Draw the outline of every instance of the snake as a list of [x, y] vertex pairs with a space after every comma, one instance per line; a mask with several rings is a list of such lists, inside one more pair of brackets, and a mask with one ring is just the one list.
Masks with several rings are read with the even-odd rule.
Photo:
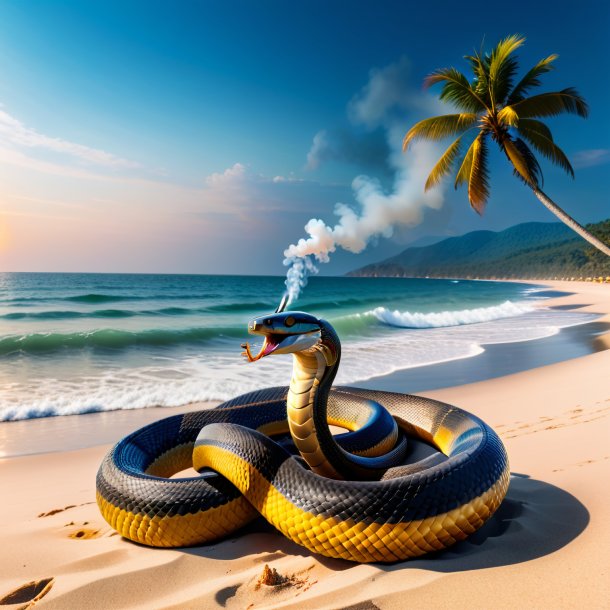
[[[341, 342], [331, 323], [303, 311], [278, 311], [249, 321], [248, 332], [264, 340], [256, 355], [248, 343], [241, 345], [249, 362], [283, 354], [293, 354], [293, 369], [289, 386], [260, 389], [229, 400], [215, 408], [170, 416], [138, 429], [118, 442], [103, 459], [96, 477], [96, 502], [105, 521], [123, 537], [151, 547], [182, 547], [207, 544], [230, 535], [261, 515], [288, 539], [319, 555], [357, 562], [397, 562], [447, 548], [478, 530], [499, 507], [507, 492], [510, 475], [507, 453], [496, 432], [478, 417], [450, 404], [421, 396], [332, 385], [341, 359]], [[436, 449], [423, 459], [409, 462], [414, 447], [424, 444]], [[198, 476], [179, 476], [187, 468], [195, 468]], [[333, 434], [332, 425], [349, 430], [342, 434]]]

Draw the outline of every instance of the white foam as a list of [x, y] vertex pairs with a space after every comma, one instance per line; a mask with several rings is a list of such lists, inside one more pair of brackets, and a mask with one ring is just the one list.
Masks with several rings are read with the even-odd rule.
[[502, 305], [454, 311], [432, 312], [428, 313], [391, 311], [383, 307], [378, 307], [370, 312], [380, 321], [388, 325], [405, 328], [431, 328], [446, 327], [490, 321], [520, 315], [534, 310], [530, 304], [516, 304], [506, 300]]
[[[199, 356], [181, 359], [157, 358], [159, 365], [136, 368], [121, 367], [101, 373], [73, 377], [69, 379], [39, 378], [26, 382], [16, 381], [4, 385], [0, 403], [0, 422], [56, 415], [67, 415], [123, 409], [136, 409], [157, 406], [176, 406], [198, 401], [224, 400], [261, 387], [289, 384], [292, 363], [289, 357], [270, 357], [250, 365], [239, 357], [236, 353], [202, 352]], [[395, 371], [475, 356], [483, 352], [485, 345], [540, 339], [556, 334], [561, 328], [591, 322], [599, 316], [590, 313], [555, 311], [538, 308], [519, 315], [484, 322], [420, 329], [386, 327], [373, 338], [344, 342], [341, 366], [335, 383], [347, 384], [389, 374]]]

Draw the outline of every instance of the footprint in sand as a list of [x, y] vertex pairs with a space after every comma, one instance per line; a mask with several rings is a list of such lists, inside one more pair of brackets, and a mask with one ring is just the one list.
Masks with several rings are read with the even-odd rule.
[[71, 532], [69, 535], [70, 538], [79, 539], [81, 540], [97, 538], [101, 536], [101, 530], [97, 530], [89, 528], [80, 528]]
[[535, 434], [544, 431], [549, 431], [571, 426], [589, 423], [608, 416], [610, 409], [607, 407], [597, 410], [586, 410], [578, 406], [577, 408], [563, 412], [563, 414], [553, 418], [546, 416], [541, 416], [537, 422], [526, 423], [520, 422], [514, 422], [511, 428], [500, 432], [500, 436], [505, 439], [510, 439], [526, 435]]
[[54, 579], [53, 577], [29, 582], [21, 586], [4, 596], [0, 601], [0, 606], [7, 605], [26, 604], [20, 608], [26, 609], [30, 607], [48, 593], [54, 584]]
[[59, 513], [76, 507], [76, 505], [69, 505], [63, 508], [54, 509], [45, 513], [45, 512], [39, 514], [38, 517], [40, 518], [45, 517], [52, 516]]
[[[610, 456], [605, 456], [595, 459], [590, 459], [577, 463], [570, 464], [565, 468], [574, 467], [578, 467], [578, 468], [592, 464], [609, 459], [610, 459]], [[559, 468], [552, 471], [553, 472], [561, 472], [565, 469]]]
[[47, 512], [40, 513], [38, 516], [39, 518], [52, 516], [67, 510], [75, 508], [78, 506], [83, 506], [96, 503], [94, 502], [86, 502], [78, 505], [74, 504], [68, 505], [63, 508], [59, 508], [51, 510]]

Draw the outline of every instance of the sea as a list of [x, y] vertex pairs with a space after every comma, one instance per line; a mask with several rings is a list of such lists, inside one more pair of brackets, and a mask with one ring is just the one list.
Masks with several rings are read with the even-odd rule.
[[[106, 411], [182, 405], [196, 401], [221, 401], [260, 387], [289, 384], [292, 363], [290, 356], [272, 356], [251, 364], [242, 357], [241, 343], [250, 340], [255, 350], [258, 338], [247, 336], [248, 319], [275, 311], [285, 291], [284, 277], [207, 275], [0, 273], [0, 422]], [[556, 335], [561, 329], [594, 321], [595, 314], [544, 307], [546, 299], [557, 295], [540, 286], [506, 282], [432, 279], [313, 277], [290, 309], [306, 311], [331, 322], [341, 338], [343, 354], [336, 384], [360, 383], [399, 371], [443, 362], [476, 357], [489, 345], [535, 340]]]

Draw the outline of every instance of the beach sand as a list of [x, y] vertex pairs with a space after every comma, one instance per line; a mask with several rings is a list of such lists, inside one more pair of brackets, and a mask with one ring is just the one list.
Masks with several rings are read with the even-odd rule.
[[[408, 608], [610, 608], [610, 577], [609, 570], [610, 530], [607, 526], [610, 495], [610, 335], [596, 337], [598, 353], [477, 383], [420, 393], [449, 402], [479, 415], [497, 430], [506, 445], [513, 475], [507, 498], [492, 519], [472, 537], [437, 555], [391, 565], [360, 565], [316, 556], [287, 540], [261, 520], [226, 541], [191, 549], [167, 550], [146, 548], [122, 539], [102, 520], [95, 503], [95, 473], [110, 444], [76, 450], [0, 459], [0, 608], [21, 608], [38, 595], [36, 607], [65, 609], [110, 608]], [[544, 303], [606, 314], [602, 320], [610, 323], [610, 286], [586, 283], [539, 282], [573, 294]], [[256, 585], [266, 563], [291, 580], [283, 586]]]

